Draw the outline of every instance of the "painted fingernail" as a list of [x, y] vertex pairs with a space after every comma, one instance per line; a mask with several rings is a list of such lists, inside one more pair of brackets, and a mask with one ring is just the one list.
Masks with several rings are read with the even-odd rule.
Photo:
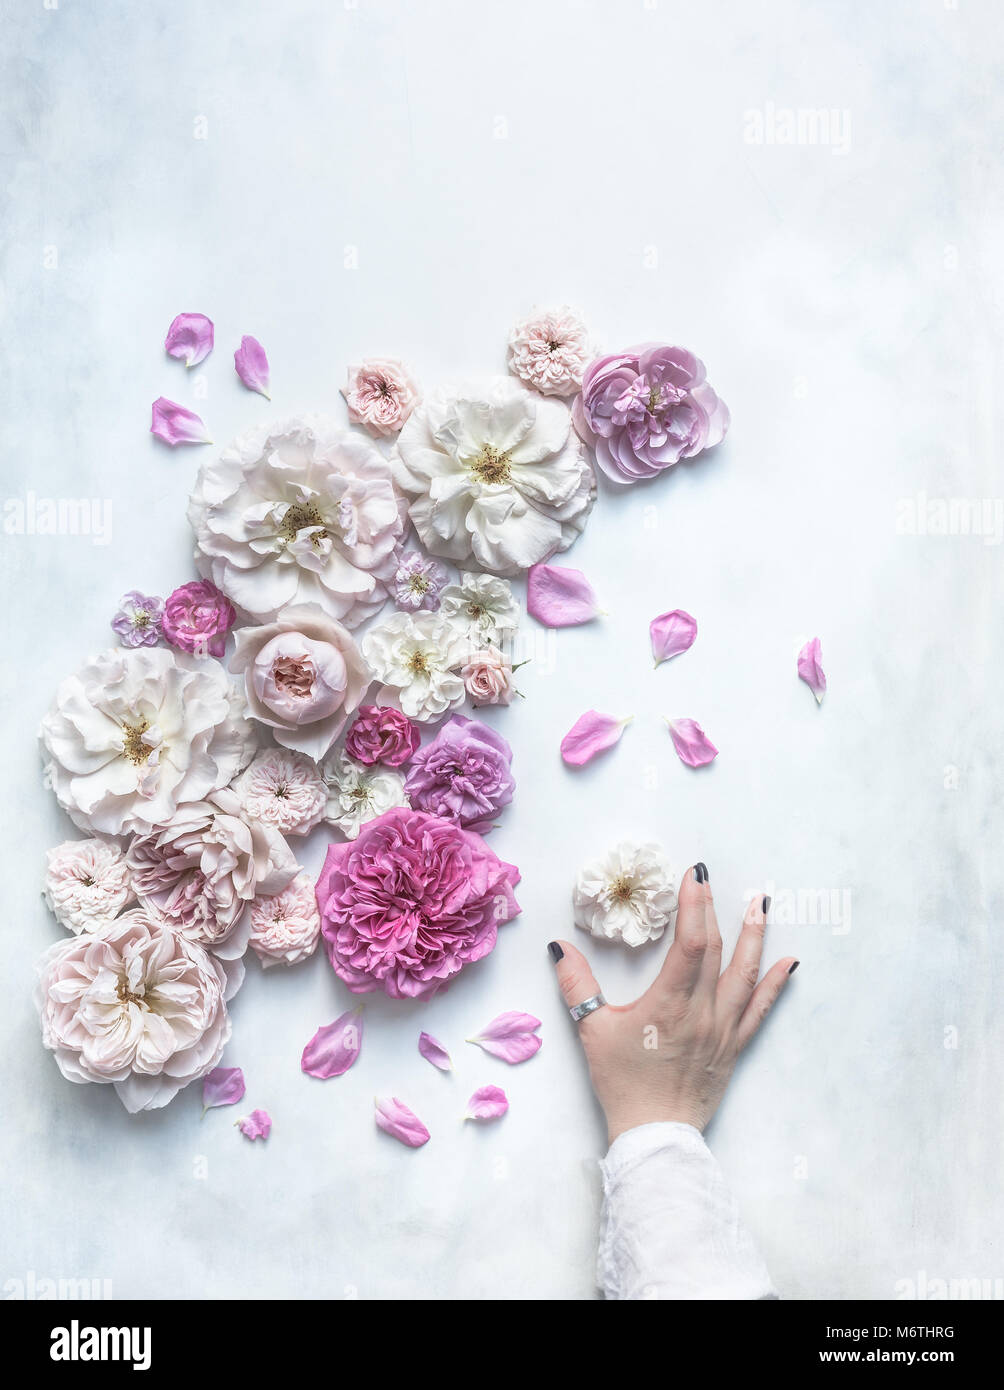
[[695, 864], [693, 867], [693, 877], [698, 884], [703, 883], [702, 870], [703, 866], [700, 864]]
[[551, 956], [552, 960], [555, 964], [563, 958], [564, 954], [563, 950], [558, 942], [553, 941], [548, 944], [548, 950]]
[[762, 915], [766, 918], [771, 902], [771, 897], [764, 895], [762, 903]]
[[707, 867], [703, 862], [697, 864], [696, 869], [700, 871], [700, 876], [698, 881], [702, 883], [707, 883], [709, 880], [709, 875]]
[[800, 960], [795, 960], [788, 970], [788, 975], [793, 974], [800, 964]]

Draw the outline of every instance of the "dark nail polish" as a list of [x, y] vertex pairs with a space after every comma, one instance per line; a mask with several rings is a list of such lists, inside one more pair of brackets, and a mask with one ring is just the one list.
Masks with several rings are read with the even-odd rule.
[[701, 870], [701, 865], [695, 864], [692, 869], [694, 880], [699, 884], [703, 882]]
[[764, 895], [762, 903], [762, 915], [766, 918], [771, 902], [771, 897]]
[[548, 950], [551, 956], [552, 960], [555, 964], [563, 958], [564, 954], [563, 950], [558, 942], [553, 941], [548, 944]]
[[696, 871], [699, 871], [699, 876], [698, 881], [702, 883], [707, 883], [709, 880], [709, 876], [707, 867], [703, 862], [699, 862], [696, 866]]
[[798, 967], [801, 961], [796, 960], [790, 967], [787, 973], [791, 976]]

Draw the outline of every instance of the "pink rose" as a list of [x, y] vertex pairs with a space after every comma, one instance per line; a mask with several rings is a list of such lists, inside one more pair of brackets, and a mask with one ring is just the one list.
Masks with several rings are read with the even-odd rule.
[[226, 597], [209, 581], [193, 581], [179, 587], [166, 600], [161, 621], [161, 630], [168, 642], [177, 649], [190, 653], [208, 654], [217, 658], [222, 657], [225, 649], [225, 638], [236, 617], [235, 609]]
[[274, 623], [238, 629], [230, 670], [244, 674], [249, 715], [272, 728], [277, 742], [318, 761], [326, 755], [370, 685], [370, 675], [354, 640], [344, 627], [312, 604], [287, 607]]
[[392, 998], [428, 998], [469, 963], [481, 959], [495, 948], [498, 924], [511, 920], [520, 910], [512, 891], [520, 876], [516, 868], [498, 859], [479, 836], [443, 819], [407, 808], [393, 808], [363, 825], [355, 841], [330, 845], [316, 889], [322, 929], [334, 970], [356, 994], [381, 989]]
[[418, 388], [401, 363], [395, 359], [371, 358], [349, 369], [347, 386], [342, 388], [348, 407], [350, 422], [364, 426], [372, 435], [385, 436], [397, 433], [411, 414], [419, 398]]
[[509, 705], [516, 693], [512, 678], [513, 674], [511, 665], [502, 652], [492, 646], [474, 650], [460, 672], [468, 694], [475, 703]]
[[346, 736], [345, 749], [350, 756], [368, 767], [378, 763], [392, 767], [399, 767], [408, 761], [420, 746], [419, 730], [402, 711], [389, 706], [363, 705]]

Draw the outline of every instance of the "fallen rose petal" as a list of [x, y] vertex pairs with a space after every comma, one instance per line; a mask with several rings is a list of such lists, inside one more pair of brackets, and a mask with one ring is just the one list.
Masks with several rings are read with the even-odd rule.
[[161, 396], [153, 403], [151, 432], [172, 448], [182, 444], [206, 444], [214, 442], [209, 436], [205, 424], [199, 416], [180, 405]]
[[676, 751], [681, 761], [691, 767], [699, 767], [709, 763], [718, 755], [718, 750], [710, 741], [697, 721], [687, 718], [682, 718], [677, 720], [667, 720], [671, 737]]
[[527, 589], [527, 612], [545, 627], [558, 628], [588, 623], [600, 614], [600, 610], [594, 591], [585, 576], [576, 569], [537, 564], [529, 570]]
[[499, 1118], [507, 1112], [509, 1105], [505, 1092], [497, 1086], [487, 1085], [476, 1090], [470, 1098], [464, 1120], [486, 1121]]
[[234, 354], [235, 369], [241, 381], [246, 387], [270, 400], [269, 364], [264, 349], [256, 339], [250, 336], [243, 336], [240, 347]]
[[577, 767], [582, 766], [600, 753], [609, 749], [619, 742], [624, 729], [634, 716], [617, 719], [590, 709], [580, 717], [562, 740], [560, 747], [561, 755], [566, 764]]
[[697, 633], [697, 624], [695, 619], [683, 610], [673, 610], [654, 618], [650, 624], [650, 634], [652, 649], [656, 667], [664, 661], [689, 649], [694, 643]]
[[267, 1139], [272, 1126], [271, 1118], [265, 1110], [255, 1109], [250, 1116], [241, 1119], [236, 1123], [244, 1136], [252, 1141], [259, 1138]]
[[817, 704], [821, 704], [827, 685], [826, 677], [821, 664], [821, 648], [820, 639], [816, 637], [807, 642], [798, 655], [797, 664], [798, 676], [808, 685], [815, 697]]
[[419, 1038], [418, 1049], [421, 1055], [433, 1065], [443, 1071], [452, 1071], [452, 1062], [447, 1051], [439, 1041], [427, 1033], [422, 1031]]
[[203, 1083], [203, 1116], [209, 1108], [234, 1104], [244, 1097], [246, 1088], [243, 1073], [240, 1068], [230, 1068], [216, 1067], [205, 1076]]
[[355, 1062], [360, 1053], [363, 1029], [362, 1008], [360, 1007], [338, 1017], [332, 1024], [320, 1027], [304, 1049], [301, 1059], [301, 1071], [318, 1079], [327, 1079], [344, 1074]]
[[375, 1118], [377, 1126], [407, 1146], [417, 1148], [428, 1142], [430, 1135], [428, 1130], [411, 1110], [396, 1098], [379, 1097], [375, 1099]]
[[208, 317], [200, 313], [183, 313], [176, 316], [169, 327], [165, 340], [165, 349], [170, 356], [185, 361], [186, 367], [190, 368], [202, 362], [212, 350], [214, 343], [214, 325]]
[[487, 1052], [511, 1064], [515, 1064], [530, 1059], [539, 1049], [543, 1041], [534, 1033], [541, 1025], [541, 1021], [526, 1013], [510, 1011], [497, 1016], [480, 1034], [465, 1039], [477, 1045]]

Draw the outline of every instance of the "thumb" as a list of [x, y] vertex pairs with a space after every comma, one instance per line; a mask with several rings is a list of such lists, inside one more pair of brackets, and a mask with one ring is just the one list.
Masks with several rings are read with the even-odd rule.
[[549, 942], [548, 949], [555, 964], [558, 981], [566, 1006], [572, 1007], [600, 993], [600, 988], [585, 957], [577, 948], [566, 941]]

